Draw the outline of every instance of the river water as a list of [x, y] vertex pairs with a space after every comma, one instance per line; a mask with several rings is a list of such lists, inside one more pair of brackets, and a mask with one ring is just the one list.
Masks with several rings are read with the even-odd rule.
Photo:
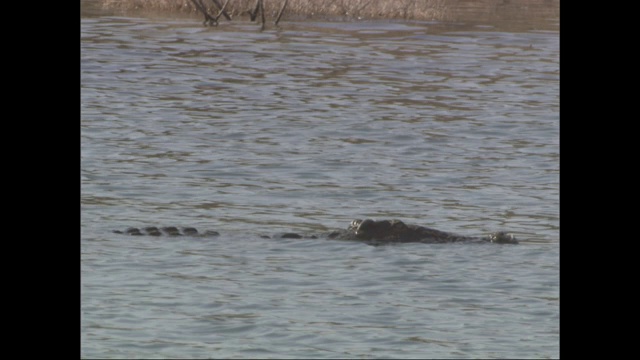
[[[556, 18], [545, 27], [514, 31], [487, 24], [378, 21], [330, 22], [287, 22], [261, 32], [258, 25], [240, 21], [204, 28], [195, 17], [90, 15], [81, 17], [81, 357], [86, 358], [557, 358], [559, 354], [559, 37]], [[476, 237], [498, 229], [513, 232], [521, 245], [466, 244], [374, 246], [333, 240], [263, 239], [260, 235], [288, 231], [309, 232], [346, 227], [353, 218], [392, 218]], [[111, 231], [146, 225], [192, 226], [221, 232], [217, 239], [126, 237]]]

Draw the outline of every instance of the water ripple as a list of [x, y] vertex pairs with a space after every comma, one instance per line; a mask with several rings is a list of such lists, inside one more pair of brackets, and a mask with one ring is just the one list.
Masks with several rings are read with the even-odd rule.
[[[82, 357], [251, 358], [366, 358], [558, 357], [559, 301], [559, 218], [558, 35], [553, 32], [506, 32], [424, 23], [289, 23], [286, 29], [256, 32], [254, 27], [241, 24], [209, 28], [195, 27], [192, 21], [101, 17], [81, 20], [81, 113]], [[326, 240], [264, 239], [260, 235], [286, 231], [313, 232], [345, 227], [354, 217], [397, 218], [467, 235], [479, 235], [498, 230], [510, 230], [523, 240], [520, 246], [466, 244], [381, 246]], [[113, 229], [151, 225], [193, 226], [223, 232], [215, 239], [128, 237], [111, 233]]]

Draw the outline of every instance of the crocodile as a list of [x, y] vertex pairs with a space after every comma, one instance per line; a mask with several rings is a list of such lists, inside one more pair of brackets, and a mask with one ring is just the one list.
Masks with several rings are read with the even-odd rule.
[[[514, 235], [506, 232], [495, 232], [483, 237], [477, 237], [463, 236], [426, 227], [418, 225], [406, 224], [399, 220], [376, 220], [368, 219], [364, 220], [356, 219], [351, 222], [347, 229], [339, 229], [319, 234], [302, 234], [291, 232], [278, 234], [273, 236], [263, 235], [262, 238], [283, 238], [296, 239], [309, 238], [313, 239], [324, 238], [339, 240], [347, 240], [364, 242], [370, 245], [378, 245], [400, 243], [441, 243], [464, 242], [485, 242], [507, 244], [517, 244], [518, 242]], [[147, 227], [143, 228], [129, 228], [124, 231], [113, 231], [119, 234], [162, 236], [160, 235], [177, 236], [206, 237], [219, 236], [219, 232], [209, 230], [201, 232], [192, 227], [179, 228], [175, 227]]]

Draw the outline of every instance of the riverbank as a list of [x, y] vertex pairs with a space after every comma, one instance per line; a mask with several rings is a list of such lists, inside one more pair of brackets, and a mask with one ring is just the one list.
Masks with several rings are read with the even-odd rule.
[[[353, 19], [396, 19], [434, 21], [468, 21], [514, 19], [526, 20], [559, 17], [559, 0], [289, 0], [284, 15], [284, 20], [325, 19], [336, 20]], [[134, 11], [146, 10], [194, 13], [198, 12], [192, 0], [98, 0], [103, 8], [111, 10]], [[232, 19], [249, 18], [248, 12], [255, 7], [256, 0], [229, 0], [226, 10]], [[285, 0], [264, 0], [265, 15], [269, 18], [274, 18]], [[218, 10], [211, 0], [202, 0], [212, 14], [216, 14]], [[217, 0], [222, 4], [225, 0]]]

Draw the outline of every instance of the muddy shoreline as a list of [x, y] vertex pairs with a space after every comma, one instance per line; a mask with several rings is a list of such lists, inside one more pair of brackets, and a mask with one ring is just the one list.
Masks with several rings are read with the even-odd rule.
[[[558, 0], [391, 0], [289, 0], [282, 21], [321, 20], [370, 20], [383, 19], [441, 21], [497, 21], [501, 20], [522, 21], [534, 21], [538, 19], [552, 19], [559, 18], [560, 7]], [[199, 14], [192, 0], [97, 0], [98, 6], [106, 10], [124, 12], [162, 11], [189, 14]], [[225, 10], [233, 20], [249, 20], [249, 12], [256, 4], [256, 0], [230, 0]], [[264, 0], [264, 8], [267, 22], [276, 17], [283, 0]], [[212, 0], [201, 0], [215, 17], [218, 11]]]

